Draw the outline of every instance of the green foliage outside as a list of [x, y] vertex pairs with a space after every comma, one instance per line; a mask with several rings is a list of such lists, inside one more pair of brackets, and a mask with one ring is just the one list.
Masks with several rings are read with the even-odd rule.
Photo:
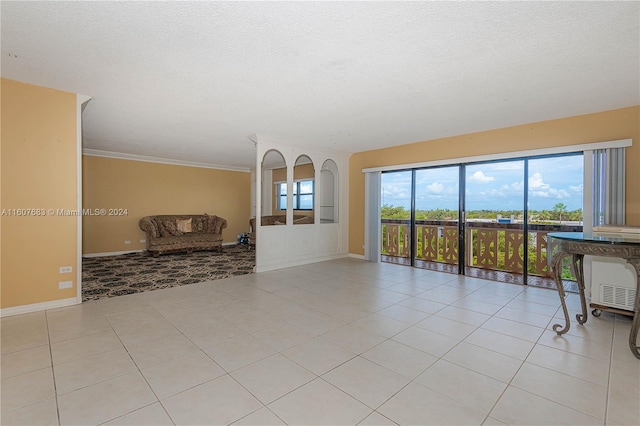
[[[553, 210], [529, 210], [529, 223], [533, 223], [542, 224], [546, 223], [553, 224], [564, 221], [582, 221], [583, 215], [582, 209], [577, 209], [573, 211], [567, 211], [565, 204], [559, 203], [555, 205]], [[505, 210], [476, 210], [472, 211], [467, 211], [467, 219], [495, 219], [499, 214], [504, 218], [509, 218], [513, 215], [515, 220], [524, 220], [523, 211]], [[432, 210], [416, 210], [416, 220], [458, 220], [458, 210], [440, 209], [434, 209]], [[410, 211], [401, 206], [395, 206], [385, 205], [381, 207], [381, 219], [410, 219]]]

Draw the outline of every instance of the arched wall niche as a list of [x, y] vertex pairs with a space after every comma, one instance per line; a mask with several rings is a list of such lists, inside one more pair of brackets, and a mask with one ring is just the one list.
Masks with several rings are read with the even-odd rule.
[[331, 159], [326, 159], [322, 165], [320, 175], [320, 181], [318, 187], [319, 209], [320, 223], [339, 223], [339, 172], [336, 163]]
[[292, 207], [294, 214], [293, 225], [304, 224], [310, 224], [314, 223], [315, 209], [315, 191], [317, 187], [317, 183], [315, 177], [315, 167], [311, 158], [305, 154], [298, 156], [294, 164], [293, 179], [292, 186], [293, 190], [292, 195]]
[[261, 216], [283, 215], [283, 217], [276, 221], [262, 221], [260, 225], [265, 226], [281, 224], [286, 224], [286, 211], [279, 211], [278, 206], [278, 202], [280, 194], [275, 193], [281, 187], [276, 184], [283, 181], [284, 185], [283, 191], [287, 191], [287, 166], [285, 158], [281, 152], [275, 149], [270, 149], [264, 154], [261, 165], [261, 174], [262, 178], [261, 193]]

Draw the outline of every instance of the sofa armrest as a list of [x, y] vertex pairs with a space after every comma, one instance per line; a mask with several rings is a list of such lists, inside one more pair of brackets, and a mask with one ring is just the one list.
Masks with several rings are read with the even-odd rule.
[[139, 222], [139, 226], [142, 230], [146, 232], [147, 236], [147, 242], [151, 238], [159, 238], [159, 232], [156, 224], [154, 220], [150, 217], [143, 217]]
[[214, 228], [213, 233], [216, 234], [222, 234], [222, 230], [226, 228], [227, 227], [227, 223], [226, 219], [220, 217], [216, 217], [216, 219], [214, 223]]

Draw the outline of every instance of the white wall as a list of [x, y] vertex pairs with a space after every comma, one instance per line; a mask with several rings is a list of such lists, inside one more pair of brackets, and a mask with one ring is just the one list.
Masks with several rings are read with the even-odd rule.
[[[256, 174], [256, 211], [264, 211], [262, 204], [264, 199], [263, 192], [268, 191], [270, 196], [272, 181], [262, 173], [261, 165], [264, 155], [271, 150], [276, 150], [283, 156], [287, 167], [287, 180], [291, 188], [293, 181], [293, 168], [297, 158], [302, 155], [308, 156], [314, 164], [315, 171], [314, 224], [293, 224], [292, 202], [288, 202], [287, 219], [286, 225], [268, 226], [261, 226], [259, 220], [256, 221], [256, 271], [260, 272], [344, 257], [348, 255], [348, 162], [350, 154], [337, 151], [321, 151], [298, 148], [273, 139], [256, 135], [257, 143]], [[337, 168], [337, 178], [332, 189], [338, 196], [336, 211], [333, 216], [339, 219], [332, 223], [321, 223], [321, 194], [330, 191], [323, 187], [321, 176], [322, 165], [329, 159], [333, 160]]]

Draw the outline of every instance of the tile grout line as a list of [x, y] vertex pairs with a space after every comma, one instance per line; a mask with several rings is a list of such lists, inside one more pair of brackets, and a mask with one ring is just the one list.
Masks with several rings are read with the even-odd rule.
[[56, 409], [58, 424], [61, 425], [60, 410], [59, 405], [55, 370], [53, 360], [52, 350], [51, 339], [49, 328], [49, 321], [48, 314], [49, 310], [45, 310], [44, 314], [46, 327], [50, 361], [51, 361], [51, 369], [54, 388], [54, 397], [56, 404]]

